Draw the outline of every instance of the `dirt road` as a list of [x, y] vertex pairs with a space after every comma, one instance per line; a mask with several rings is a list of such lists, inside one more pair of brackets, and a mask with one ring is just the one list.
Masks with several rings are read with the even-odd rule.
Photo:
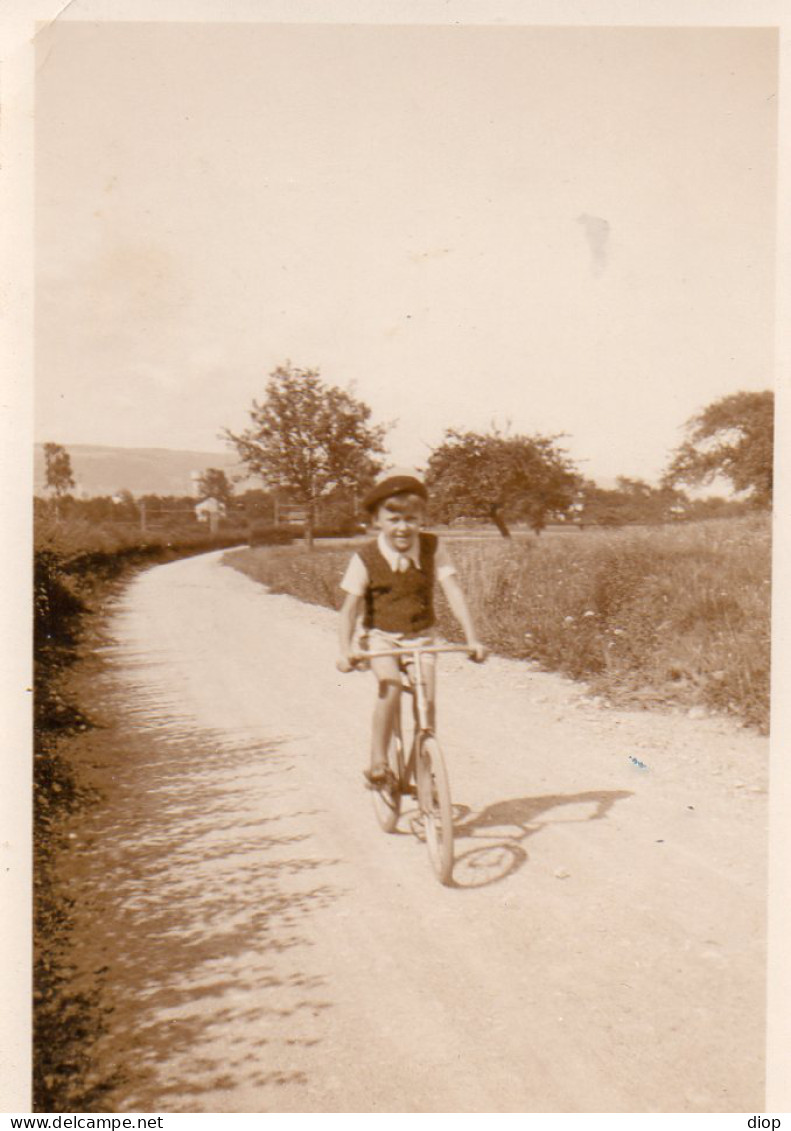
[[95, 1073], [116, 1078], [102, 1111], [395, 1112], [761, 1111], [763, 1103], [766, 741], [723, 720], [607, 710], [586, 700], [579, 686], [516, 662], [494, 659], [482, 668], [455, 656], [442, 659], [439, 725], [458, 811], [456, 887], [440, 888], [405, 819], [399, 836], [380, 833], [361, 780], [372, 691], [369, 675], [335, 672], [335, 617], [328, 611], [274, 595], [209, 555], [153, 568], [134, 579], [116, 609], [100, 692], [123, 717], [122, 741], [95, 745], [105, 800], [73, 829], [69, 868], [78, 899], [76, 978], [100, 980], [108, 1029], [95, 1046]]

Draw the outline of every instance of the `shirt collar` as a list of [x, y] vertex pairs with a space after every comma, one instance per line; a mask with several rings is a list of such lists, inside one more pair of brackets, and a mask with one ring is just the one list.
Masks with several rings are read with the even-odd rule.
[[397, 572], [398, 561], [399, 557], [405, 556], [414, 564], [416, 568], [420, 569], [420, 542], [419, 535], [415, 537], [410, 549], [402, 553], [391, 548], [387, 542], [382, 532], [380, 532], [377, 539], [377, 546], [380, 552], [392, 570]]

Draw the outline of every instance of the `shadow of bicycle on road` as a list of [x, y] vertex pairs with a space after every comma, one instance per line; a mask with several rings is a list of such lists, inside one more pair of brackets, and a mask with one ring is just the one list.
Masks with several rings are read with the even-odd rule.
[[[466, 805], [454, 804], [454, 832], [457, 848], [453, 879], [456, 888], [476, 888], [502, 881], [522, 867], [529, 857], [521, 843], [548, 825], [583, 823], [606, 818], [613, 805], [632, 796], [632, 791], [619, 790], [615, 791], [596, 791], [515, 798], [495, 802], [476, 813]], [[465, 838], [487, 842], [463, 851], [460, 842]], [[574, 815], [553, 814], [555, 810], [571, 807], [581, 807], [581, 811]]]

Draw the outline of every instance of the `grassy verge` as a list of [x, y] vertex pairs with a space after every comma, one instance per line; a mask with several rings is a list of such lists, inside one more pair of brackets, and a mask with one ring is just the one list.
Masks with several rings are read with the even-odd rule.
[[102, 606], [104, 599], [118, 581], [135, 568], [213, 549], [228, 548], [245, 540], [244, 532], [229, 532], [213, 536], [203, 533], [173, 531], [166, 535], [119, 534], [117, 530], [77, 521], [58, 523], [46, 521], [36, 523], [34, 546], [34, 731], [36, 739], [34, 770], [34, 787], [37, 845], [46, 852], [50, 820], [59, 807], [67, 806], [74, 793], [67, 766], [58, 755], [58, 740], [86, 724], [77, 705], [65, 696], [62, 684], [69, 667], [77, 659], [87, 624]]
[[[727, 713], [763, 731], [768, 728], [770, 611], [770, 519], [763, 515], [677, 526], [520, 537], [508, 543], [487, 539], [450, 539], [451, 551], [483, 639], [497, 654], [536, 661], [544, 668], [586, 680], [594, 690], [614, 701], [650, 705], [673, 704]], [[339, 605], [338, 583], [349, 555], [349, 549], [318, 548], [311, 554], [295, 547], [229, 553], [227, 562], [278, 592], [333, 608]], [[440, 597], [438, 615], [439, 630], [452, 641], [459, 638], [458, 628]]]

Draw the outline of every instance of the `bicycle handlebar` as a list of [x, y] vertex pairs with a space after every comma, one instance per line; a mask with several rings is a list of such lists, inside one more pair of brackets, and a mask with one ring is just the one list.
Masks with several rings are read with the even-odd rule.
[[474, 649], [466, 645], [452, 645], [430, 646], [416, 645], [412, 647], [408, 646], [387, 650], [356, 653], [350, 658], [355, 661], [378, 657], [395, 656], [401, 657], [414, 655], [416, 652], [421, 654], [460, 653], [472, 654]]

